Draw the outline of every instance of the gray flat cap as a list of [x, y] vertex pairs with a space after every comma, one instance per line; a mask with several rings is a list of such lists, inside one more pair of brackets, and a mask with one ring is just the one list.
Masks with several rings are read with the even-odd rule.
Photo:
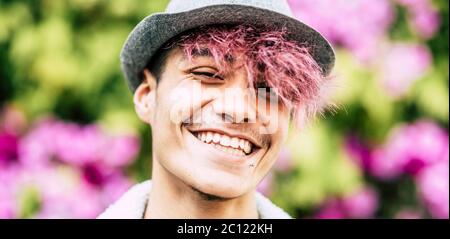
[[283, 27], [287, 29], [289, 38], [309, 47], [313, 57], [321, 68], [324, 75], [328, 75], [331, 71], [334, 65], [335, 57], [333, 49], [328, 42], [322, 35], [312, 28], [292, 17], [292, 14], [289, 6], [285, 0], [172, 0], [164, 13], [157, 13], [149, 16], [144, 19], [132, 30], [121, 51], [121, 66], [129, 87], [133, 93], [141, 82], [141, 78], [142, 72], [152, 57], [167, 41], [185, 31], [206, 25], [221, 24], [250, 24], [256, 26], [270, 26], [282, 28]]

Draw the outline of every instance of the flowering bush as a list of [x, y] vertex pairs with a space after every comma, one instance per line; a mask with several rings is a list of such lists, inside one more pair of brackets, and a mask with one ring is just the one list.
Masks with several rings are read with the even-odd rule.
[[139, 147], [139, 140], [134, 136], [109, 136], [94, 125], [81, 126], [73, 123], [50, 119], [38, 123], [28, 132], [22, 136], [15, 135], [4, 131], [0, 132], [0, 217], [5, 218], [25, 217], [48, 218], [94, 218], [111, 203], [115, 200], [131, 186], [132, 181], [124, 175], [123, 169], [135, 160]]
[[[347, 138], [346, 147], [348, 152], [359, 166], [370, 176], [379, 181], [390, 181], [392, 184], [402, 176], [411, 177], [415, 184], [417, 195], [411, 195], [418, 198], [432, 216], [436, 218], [448, 218], [449, 214], [449, 191], [448, 187], [449, 181], [448, 166], [449, 158], [448, 133], [444, 130], [432, 122], [428, 121], [421, 121], [408, 125], [402, 125], [392, 130], [391, 135], [384, 145], [370, 149], [353, 137]], [[416, 215], [421, 216], [417, 212]]]
[[349, 50], [362, 60], [368, 60], [376, 54], [376, 48], [377, 44], [384, 36], [389, 26], [393, 20], [393, 10], [391, 6], [392, 3], [387, 0], [376, 1], [364, 0], [355, 0], [350, 2], [345, 0], [329, 1], [300, 0], [291, 0], [290, 3], [294, 13], [299, 19], [306, 22], [325, 35], [328, 40], [335, 44], [341, 45]]

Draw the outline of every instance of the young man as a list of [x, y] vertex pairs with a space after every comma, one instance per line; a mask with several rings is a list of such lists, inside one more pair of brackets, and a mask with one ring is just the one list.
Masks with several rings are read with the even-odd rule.
[[194, 1], [172, 0], [165, 13], [152, 15], [146, 18], [133, 30], [124, 46], [121, 56], [122, 67], [128, 84], [134, 95], [135, 109], [139, 118], [151, 126], [153, 155], [152, 180], [136, 185], [105, 211], [99, 218], [291, 218], [286, 213], [256, 191], [256, 187], [273, 165], [287, 136], [287, 129], [291, 118], [300, 125], [326, 107], [325, 92], [329, 74], [334, 64], [334, 53], [327, 41], [317, 32], [290, 16], [290, 9], [285, 1], [275, 0], [198, 0]]

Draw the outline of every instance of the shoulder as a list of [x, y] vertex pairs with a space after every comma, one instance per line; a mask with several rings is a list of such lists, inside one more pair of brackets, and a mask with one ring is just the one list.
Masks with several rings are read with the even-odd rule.
[[151, 181], [149, 180], [135, 185], [130, 189], [115, 202], [108, 207], [103, 213], [98, 216], [98, 219], [138, 219], [142, 218], [146, 205], [149, 193], [151, 189]]
[[282, 209], [274, 204], [267, 198], [258, 192], [257, 192], [255, 196], [256, 198], [257, 208], [261, 219], [291, 219], [293, 218]]

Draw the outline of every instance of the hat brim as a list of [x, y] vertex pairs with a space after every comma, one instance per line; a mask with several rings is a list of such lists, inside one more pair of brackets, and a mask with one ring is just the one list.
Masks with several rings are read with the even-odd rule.
[[154, 54], [168, 41], [172, 38], [188, 30], [206, 25], [221, 24], [249, 24], [257, 26], [273, 26], [277, 28], [286, 28], [288, 32], [288, 38], [296, 41], [300, 44], [306, 45], [309, 49], [312, 56], [321, 68], [323, 75], [328, 76], [334, 65], [335, 55], [331, 46], [325, 38], [318, 32], [312, 28], [296, 19], [270, 10], [242, 5], [214, 5], [178, 13], [160, 13], [151, 15], [142, 20], [133, 30], [130, 34], [121, 51], [121, 66], [129, 87], [133, 93], [141, 82], [141, 78], [142, 72]]

